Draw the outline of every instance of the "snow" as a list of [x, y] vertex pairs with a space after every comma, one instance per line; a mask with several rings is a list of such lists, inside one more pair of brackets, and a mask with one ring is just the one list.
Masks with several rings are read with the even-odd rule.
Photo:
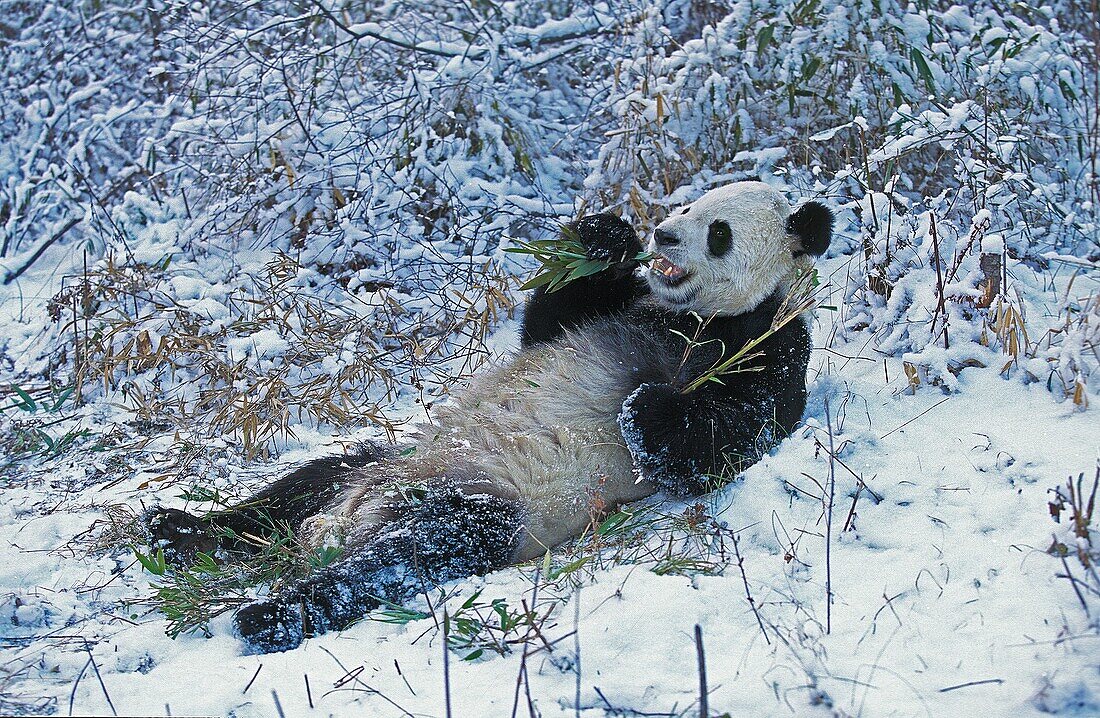
[[[0, 28], [0, 457], [0, 714], [275, 716], [367, 716], [445, 715], [442, 618], [474, 595], [549, 614], [537, 637], [467, 662], [465, 649], [448, 654], [453, 716], [510, 716], [519, 683], [519, 716], [697, 715], [696, 624], [703, 633], [712, 714], [738, 716], [1100, 716], [1100, 583], [1075, 553], [1096, 546], [1050, 514], [1053, 490], [1082, 475], [1086, 492], [1097, 465], [1098, 284], [1094, 43], [1072, 2], [1033, 9], [981, 1], [939, 9], [885, 0], [876, 12], [844, 1], [605, 2], [566, 11], [567, 3], [392, 3], [339, 10], [340, 27], [315, 8], [277, 1], [219, 14], [217, 4], [152, 3], [142, 12], [112, 0], [11, 4]], [[148, 505], [209, 509], [180, 495], [196, 486], [240, 498], [294, 465], [362, 438], [387, 439], [376, 409], [399, 435], [462, 376], [517, 350], [516, 279], [532, 268], [502, 249], [538, 237], [583, 212], [614, 210], [642, 231], [712, 187], [759, 173], [794, 200], [819, 199], [836, 208], [838, 235], [818, 271], [823, 284], [805, 425], [730, 486], [698, 500], [708, 518], [694, 534], [685, 527], [697, 501], [646, 500], [624, 550], [615, 536], [559, 550], [543, 561], [453, 582], [408, 604], [430, 617], [398, 625], [369, 618], [284, 653], [250, 657], [225, 612], [201, 632], [170, 639], [148, 599], [157, 580], [134, 559], [141, 542], [128, 522]], [[252, 452], [238, 427], [214, 419], [256, 399], [254, 386], [270, 375], [285, 383], [286, 428]], [[1001, 255], [1006, 285], [992, 307], [982, 307], [980, 254]], [[211, 349], [150, 366], [154, 353], [183, 336]], [[675, 558], [703, 560], [710, 570], [656, 571], [669, 546]], [[60, 397], [87, 351], [94, 355], [76, 396]], [[822, 495], [836, 489], [828, 533]], [[15, 388], [31, 391], [39, 405], [31, 411]], [[306, 395], [330, 379], [324, 401]], [[149, 352], [120, 358], [141, 340]]]
[[[768, 636], [761, 633], [735, 566], [720, 576], [658, 576], [642, 566], [620, 565], [598, 571], [577, 593], [544, 585], [541, 596], [565, 593], [543, 634], [556, 648], [527, 658], [531, 694], [541, 716], [572, 716], [576, 658], [569, 638], [576, 601], [580, 603], [581, 715], [603, 715], [614, 708], [656, 713], [685, 710], [696, 700], [693, 625], [703, 627], [712, 705], [732, 714], [829, 715], [828, 705], [849, 715], [1039, 715], [1052, 710], [1080, 716], [1100, 709], [1095, 658], [1098, 638], [1056, 559], [1045, 552], [1053, 532], [1062, 533], [1047, 513], [1048, 489], [1094, 464], [1100, 446], [1092, 417], [1055, 403], [1042, 385], [1002, 379], [989, 371], [965, 369], [951, 395], [929, 387], [911, 395], [899, 359], [878, 359], [849, 346], [855, 361], [817, 352], [806, 426], [746, 473], [741, 481], [703, 499], [716, 519], [738, 533], [750, 587]], [[76, 714], [109, 714], [108, 696], [121, 715], [271, 715], [275, 691], [286, 715], [308, 715], [307, 675], [315, 707], [331, 715], [442, 715], [441, 635], [430, 618], [398, 627], [368, 620], [342, 631], [307, 640], [301, 649], [282, 654], [246, 656], [225, 615], [210, 623], [211, 637], [165, 638], [159, 614], [118, 607], [146, 592], [150, 577], [117, 549], [96, 558], [62, 548], [99, 515], [75, 494], [62, 500], [63, 510], [45, 511], [30, 487], [6, 491], [0, 555], [4, 638], [9, 660], [30, 666], [18, 686], [21, 694], [51, 696], [63, 710], [72, 689]], [[451, 656], [451, 701], [456, 715], [508, 715], [521, 659], [520, 652], [467, 663]], [[833, 527], [844, 523], [859, 475], [869, 488], [858, 498], [851, 529], [834, 533], [830, 566], [834, 602], [827, 632], [822, 505], [806, 496], [827, 480], [828, 425], [839, 447]], [[451, 608], [481, 587], [484, 598], [531, 599], [535, 568], [529, 565], [451, 584]], [[98, 496], [97, 502], [134, 501], [136, 477]], [[78, 674], [89, 657], [73, 634], [86, 638], [103, 682]], [[819, 344], [835, 329], [824, 311], [815, 332]], [[825, 275], [845, 260], [838, 257], [822, 268]]]

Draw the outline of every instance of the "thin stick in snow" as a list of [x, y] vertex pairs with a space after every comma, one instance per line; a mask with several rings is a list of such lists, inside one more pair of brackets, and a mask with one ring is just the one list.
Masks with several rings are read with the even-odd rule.
[[74, 217], [67, 221], [63, 227], [40, 244], [39, 246], [25, 262], [16, 269], [8, 272], [4, 277], [3, 284], [7, 285], [17, 279], [35, 263], [45, 252], [49, 247], [62, 238], [74, 227], [82, 221], [83, 217]]
[[401, 678], [412, 695], [417, 695], [415, 691], [405, 676], [404, 676], [397, 659], [394, 659], [395, 668], [399, 677]]
[[949, 351], [948, 323], [947, 308], [946, 310], [945, 299], [944, 282], [941, 265], [942, 264], [934, 213], [929, 213], [930, 223], [930, 231], [933, 243], [934, 258], [933, 259], [935, 265], [937, 280], [937, 290], [938, 298], [937, 315], [942, 316], [943, 326], [943, 335], [944, 349]]
[[705, 653], [701, 626], [697, 623], [694, 628], [697, 659], [697, 664], [699, 680], [699, 699], [700, 709], [699, 714], [700, 718], [708, 718], [709, 714], [707, 681], [705, 663]]
[[857, 489], [853, 497], [852, 503], [842, 528], [842, 533], [851, 529], [855, 514], [858, 501], [865, 486], [861, 479], [857, 484]]
[[[94, 659], [91, 649], [85, 639], [84, 648], [88, 655], [90, 664], [95, 674], [100, 685], [106, 700], [114, 716], [118, 715], [117, 711], [109, 694]], [[74, 691], [75, 694], [75, 686]]]
[[451, 718], [451, 701], [450, 688], [449, 665], [449, 617], [448, 610], [444, 607], [443, 620], [443, 664], [445, 699], [445, 714], [447, 718]]
[[276, 710], [277, 715], [281, 718], [286, 718], [282, 707], [276, 690], [272, 689], [271, 693], [274, 703]]
[[[1069, 578], [1071, 585], [1082, 607], [1087, 618], [1091, 618], [1091, 617], [1088, 605], [1085, 599], [1077, 585], [1077, 581], [1073, 576], [1070, 570], [1064, 555], [1063, 554], [1060, 558], [1064, 568], [1067, 578]], [[1055, 542], [1057, 545], [1057, 539], [1055, 536]]]
[[378, 696], [399, 711], [408, 718], [415, 718], [414, 714], [405, 709], [383, 693], [365, 683], [358, 677], [364, 670], [363, 664], [350, 670], [329, 650], [323, 646], [318, 646], [319, 649], [329, 655], [344, 673], [333, 685], [331, 689], [321, 696], [322, 699], [333, 692], [339, 690], [349, 683], [353, 683], [362, 687], [367, 693]]
[[881, 440], [901, 429], [936, 408], [950, 399], [949, 395], [918, 414], [880, 437], [878, 438]]
[[305, 687], [307, 695], [307, 699], [310, 709], [314, 709], [308, 674], [304, 674]]
[[581, 675], [581, 649], [579, 637], [580, 595], [580, 588], [578, 587], [575, 594], [574, 627], [575, 670], [576, 674], [575, 689], [575, 714], [576, 718], [580, 718]]
[[535, 570], [531, 609], [523, 602], [524, 609], [528, 618], [528, 627], [524, 637], [520, 665], [516, 681], [511, 718], [516, 718], [521, 686], [525, 680], [529, 680], [526, 668], [526, 664], [532, 632], [537, 630], [534, 621], [533, 607], [537, 607], [537, 603], [540, 575], [540, 570]]
[[742, 577], [745, 590], [746, 598], [752, 610], [767, 644], [770, 645], [770, 640], [768, 636], [757, 606], [751, 594], [744, 566], [743, 557], [739, 549], [739, 540], [735, 533], [733, 540], [735, 555], [737, 559], [737, 563]]
[[835, 485], [835, 457], [834, 440], [829, 401], [826, 397], [824, 402], [829, 442], [829, 473], [826, 512], [826, 596], [827, 600], [826, 607], [826, 634], [831, 634], [831, 607], [833, 594], [831, 584], [831, 532]]
[[261, 662], [252, 677], [246, 685], [243, 690], [241, 695], [245, 695], [258, 676], [263, 667]]
[[992, 684], [1003, 684], [1005, 679], [997, 678], [992, 679], [988, 679], [972, 681], [960, 684], [954, 685], [939, 689], [940, 694], [963, 688], [981, 685]]
[[69, 707], [69, 715], [73, 715], [73, 710], [75, 698], [75, 694], [77, 690], [79, 683], [90, 664], [90, 660], [86, 662], [77, 676], [75, 680], [70, 694]]

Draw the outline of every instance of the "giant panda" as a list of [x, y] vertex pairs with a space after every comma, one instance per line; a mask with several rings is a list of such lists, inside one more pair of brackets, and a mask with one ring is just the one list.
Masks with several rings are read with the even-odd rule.
[[717, 361], [768, 330], [792, 282], [830, 243], [833, 218], [826, 206], [808, 201], [793, 211], [783, 195], [766, 184], [750, 180], [713, 189], [661, 222], [647, 243], [653, 262], [639, 274], [640, 242], [629, 224], [607, 213], [586, 217], [569, 225], [590, 258], [608, 261], [608, 269], [550, 292], [537, 288], [525, 306], [520, 351], [501, 365], [483, 372], [434, 411], [432, 423], [420, 427], [404, 450], [368, 445], [350, 455], [317, 459], [277, 481], [236, 507], [199, 517], [169, 509], [156, 509], [149, 518], [151, 541], [178, 555], [224, 546], [275, 521], [298, 527], [299, 536], [317, 545], [338, 540], [344, 551], [335, 563], [240, 609], [233, 621], [250, 652], [284, 651], [296, 647], [304, 637], [344, 627], [384, 602], [400, 603], [429, 586], [532, 559], [580, 534], [603, 511], [662, 491], [674, 496], [697, 494], [758, 459], [795, 427], [805, 407], [810, 337], [806, 317], [785, 324], [762, 344], [752, 370], [730, 374], [685, 394], [683, 388]]

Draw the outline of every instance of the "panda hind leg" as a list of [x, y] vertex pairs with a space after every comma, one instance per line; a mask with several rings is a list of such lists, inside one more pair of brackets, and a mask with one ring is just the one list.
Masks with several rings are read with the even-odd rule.
[[343, 489], [344, 479], [353, 471], [391, 458], [392, 450], [370, 443], [361, 443], [350, 454], [318, 458], [310, 461], [262, 489], [248, 499], [228, 508], [201, 515], [191, 514], [180, 510], [155, 507], [146, 512], [143, 518], [150, 547], [162, 547], [171, 563], [189, 563], [199, 551], [208, 553], [220, 547], [248, 551], [252, 545], [241, 537], [248, 534], [264, 536], [280, 525], [295, 528], [304, 520], [320, 512], [334, 501]]
[[526, 513], [520, 500], [486, 493], [468, 493], [452, 481], [442, 480], [430, 485], [419, 502], [395, 509], [392, 517], [365, 544], [355, 547], [339, 561], [266, 598], [243, 607], [234, 617], [237, 632], [247, 642], [249, 652], [264, 653], [294, 649], [304, 637], [341, 629], [383, 604], [404, 602], [428, 587], [509, 565], [520, 538]]

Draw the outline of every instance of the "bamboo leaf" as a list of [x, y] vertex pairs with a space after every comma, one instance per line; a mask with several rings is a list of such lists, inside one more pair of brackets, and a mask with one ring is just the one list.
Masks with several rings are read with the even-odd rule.
[[23, 403], [16, 405], [20, 408], [28, 412], [33, 412], [37, 411], [37, 402], [32, 398], [28, 392], [17, 386], [13, 385], [12, 388], [15, 393], [19, 396]]
[[912, 47], [910, 53], [912, 62], [916, 68], [919, 75], [922, 78], [929, 93], [935, 93], [935, 84], [933, 74], [922, 53], [916, 47]]
[[774, 36], [775, 26], [771, 24], [761, 29], [757, 35], [757, 47], [756, 52], [758, 57], [762, 55], [772, 41]]

